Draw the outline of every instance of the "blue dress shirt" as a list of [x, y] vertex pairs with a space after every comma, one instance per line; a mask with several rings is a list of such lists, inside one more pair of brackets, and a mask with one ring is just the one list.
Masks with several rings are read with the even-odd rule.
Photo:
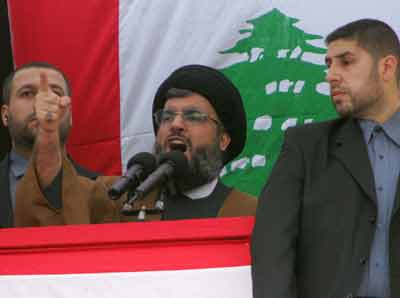
[[377, 220], [375, 232], [368, 263], [364, 272], [359, 290], [358, 295], [390, 298], [390, 278], [389, 255], [389, 231], [391, 218], [397, 186], [400, 168], [400, 113], [398, 110], [391, 118], [381, 125], [371, 120], [359, 120], [359, 121], [368, 150], [369, 157], [373, 171], [377, 201]]

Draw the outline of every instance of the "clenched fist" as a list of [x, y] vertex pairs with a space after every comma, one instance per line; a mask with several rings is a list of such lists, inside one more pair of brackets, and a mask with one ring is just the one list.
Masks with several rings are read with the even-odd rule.
[[34, 107], [35, 111], [39, 124], [39, 128], [43, 129], [47, 132], [53, 132], [58, 131], [59, 126], [60, 122], [67, 111], [71, 103], [71, 100], [69, 96], [60, 96], [53, 92], [49, 85], [48, 78], [45, 73], [41, 72], [40, 75], [40, 84], [39, 89], [35, 97], [35, 102]]

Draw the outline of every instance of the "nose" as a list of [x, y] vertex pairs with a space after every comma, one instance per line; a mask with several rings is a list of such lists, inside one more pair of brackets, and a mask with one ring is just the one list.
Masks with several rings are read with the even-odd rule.
[[340, 80], [340, 75], [337, 70], [332, 64], [328, 69], [325, 78], [328, 83], [332, 83]]
[[185, 120], [183, 118], [182, 114], [178, 113], [180, 114], [175, 115], [174, 119], [171, 121], [170, 126], [172, 129], [177, 130], [184, 130], [185, 126]]

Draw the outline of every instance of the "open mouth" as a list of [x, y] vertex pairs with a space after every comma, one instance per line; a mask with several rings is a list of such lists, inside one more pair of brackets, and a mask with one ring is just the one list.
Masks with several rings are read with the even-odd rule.
[[171, 150], [175, 150], [180, 151], [184, 153], [187, 151], [189, 146], [188, 145], [186, 141], [182, 138], [174, 137], [170, 137], [167, 142], [168, 146]]
[[173, 143], [175, 144], [170, 144], [170, 146], [171, 150], [175, 150], [183, 152], [183, 153], [186, 152], [187, 148], [187, 145], [185, 144], [177, 144]]

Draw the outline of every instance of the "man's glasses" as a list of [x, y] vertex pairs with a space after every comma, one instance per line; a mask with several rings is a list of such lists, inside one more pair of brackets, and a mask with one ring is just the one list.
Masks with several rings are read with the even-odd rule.
[[154, 116], [155, 121], [157, 125], [159, 125], [173, 122], [176, 116], [180, 115], [184, 121], [188, 123], [197, 124], [204, 123], [210, 120], [217, 124], [217, 126], [220, 126], [221, 124], [218, 120], [214, 119], [204, 112], [194, 109], [189, 109], [181, 112], [178, 112], [170, 110], [160, 110], [155, 113]]

